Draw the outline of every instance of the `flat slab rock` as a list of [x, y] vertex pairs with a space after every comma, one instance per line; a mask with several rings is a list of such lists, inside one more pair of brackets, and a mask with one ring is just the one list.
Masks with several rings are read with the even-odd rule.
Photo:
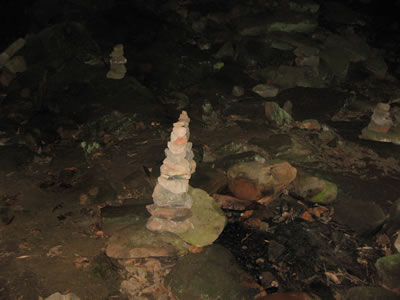
[[106, 255], [112, 258], [117, 259], [141, 258], [150, 257], [163, 257], [183, 255], [187, 252], [187, 249], [184, 242], [178, 237], [170, 233], [155, 233], [148, 230], [145, 226], [146, 222], [141, 221], [136, 223], [130, 224], [126, 226], [117, 232], [114, 233], [107, 243], [106, 251]]

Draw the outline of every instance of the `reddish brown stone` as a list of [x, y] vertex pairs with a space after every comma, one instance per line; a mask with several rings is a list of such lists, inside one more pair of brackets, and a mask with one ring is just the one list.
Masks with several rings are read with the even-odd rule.
[[177, 234], [181, 234], [185, 232], [192, 226], [191, 222], [187, 219], [181, 222], [170, 220], [159, 218], [152, 216], [148, 221], [146, 225], [146, 228], [151, 231], [169, 232]]
[[189, 140], [185, 137], [180, 137], [173, 141], [173, 144], [178, 145], [186, 144], [188, 141]]
[[262, 196], [261, 191], [257, 189], [257, 188], [251, 180], [244, 178], [233, 178], [229, 183], [229, 188], [232, 193], [238, 198], [244, 200], [250, 200], [255, 201], [261, 198]]
[[190, 217], [192, 215], [190, 210], [191, 209], [182, 207], [182, 208], [177, 207], [173, 208], [169, 207], [161, 207], [154, 204], [150, 205], [147, 205], [146, 207], [150, 214], [153, 216], [166, 219], [171, 220], [181, 219]]

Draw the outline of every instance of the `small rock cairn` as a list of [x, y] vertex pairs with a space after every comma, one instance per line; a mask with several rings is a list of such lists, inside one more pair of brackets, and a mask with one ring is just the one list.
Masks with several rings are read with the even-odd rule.
[[107, 78], [114, 79], [123, 79], [127, 71], [125, 65], [127, 63], [127, 59], [124, 56], [124, 49], [122, 44], [119, 44], [115, 45], [111, 54], [110, 55], [110, 69], [106, 76]]
[[368, 126], [368, 130], [378, 132], [387, 133], [392, 126], [393, 124], [390, 113], [390, 104], [384, 103], [378, 103], [375, 108], [371, 117], [371, 120]]
[[189, 179], [194, 172], [196, 167], [196, 163], [193, 159], [192, 143], [188, 142], [189, 138], [189, 124], [190, 120], [185, 110], [181, 112], [178, 122], [174, 123], [168, 147], [165, 151], [166, 157], [160, 169], [161, 174], [156, 185], [152, 196], [155, 203], [147, 206], [148, 211], [152, 215], [148, 221], [146, 227], [152, 231], [165, 231], [179, 234], [185, 232], [192, 226], [189, 218], [191, 217], [192, 197], [188, 194], [189, 184]]

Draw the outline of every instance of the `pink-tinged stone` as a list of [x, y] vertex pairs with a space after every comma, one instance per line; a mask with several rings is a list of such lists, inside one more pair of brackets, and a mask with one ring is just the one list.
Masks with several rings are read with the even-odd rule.
[[189, 140], [185, 137], [181, 137], [177, 139], [172, 142], [175, 145], [182, 145], [187, 143], [188, 141]]
[[172, 136], [179, 138], [180, 137], [187, 137], [188, 129], [184, 127], [174, 127], [172, 131], [171, 139], [172, 141]]
[[169, 220], [151, 216], [146, 225], [146, 228], [151, 231], [154, 231], [169, 232], [177, 234], [181, 234], [187, 231], [192, 225], [189, 219], [180, 222], [178, 221]]
[[170, 180], [163, 177], [159, 177], [158, 179], [158, 183], [166, 189], [175, 194], [180, 194], [184, 193], [188, 191], [188, 188], [189, 180], [185, 179], [178, 179]]
[[157, 184], [154, 190], [152, 195], [154, 203], [158, 205], [158, 206], [167, 207], [176, 207], [189, 208], [189, 210], [192, 206], [192, 199], [187, 193], [177, 194], [171, 192], [159, 184]]
[[179, 117], [179, 121], [183, 121], [182, 120], [186, 121], [190, 121], [190, 117], [189, 119], [187, 112], [186, 111], [182, 111], [182, 112]]
[[168, 142], [168, 146], [169, 150], [175, 154], [179, 154], [184, 153], [187, 151], [187, 144], [175, 144], [171, 142]]
[[188, 128], [188, 122], [186, 121], [180, 121], [173, 123], [173, 125], [174, 129], [176, 127], [183, 127]]
[[191, 170], [189, 163], [187, 160], [182, 160], [179, 164], [175, 164], [165, 163], [161, 166], [160, 171], [162, 176], [167, 178], [175, 176], [181, 176], [188, 179], [190, 178]]
[[191, 216], [192, 214], [190, 209], [189, 208], [179, 207], [173, 207], [175, 208], [167, 207], [161, 207], [154, 204], [150, 205], [145, 206], [149, 212], [152, 216], [165, 219], [179, 221], [176, 219], [180, 219], [182, 220], [187, 218]]

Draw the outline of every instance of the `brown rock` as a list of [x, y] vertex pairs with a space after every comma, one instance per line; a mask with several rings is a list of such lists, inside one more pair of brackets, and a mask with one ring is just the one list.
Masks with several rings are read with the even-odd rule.
[[262, 297], [256, 299], [260, 300], [312, 300], [312, 298], [308, 295], [306, 293], [300, 292], [291, 292], [289, 293], [277, 293], [269, 295]]
[[181, 207], [173, 207], [175, 208], [167, 207], [161, 207], [154, 204], [150, 205], [147, 205], [146, 207], [150, 214], [155, 217], [162, 218], [170, 220], [184, 219], [189, 217], [193, 214], [191, 214], [191, 210], [189, 208]]
[[185, 143], [181, 144], [177, 144], [170, 142], [168, 142], [168, 147], [170, 151], [174, 154], [179, 154], [186, 153], [187, 149], [187, 144]]
[[283, 161], [271, 161], [273, 162], [262, 163], [254, 162], [240, 163], [235, 165], [228, 170], [229, 190], [238, 198], [244, 200], [259, 200], [264, 197], [269, 195], [273, 195], [283, 190], [296, 178], [297, 170], [287, 162]]
[[152, 216], [148, 221], [146, 225], [146, 228], [151, 231], [154, 231], [169, 232], [177, 234], [181, 234], [185, 232], [192, 226], [190, 221], [187, 219], [183, 221], [176, 221], [164, 219]]

